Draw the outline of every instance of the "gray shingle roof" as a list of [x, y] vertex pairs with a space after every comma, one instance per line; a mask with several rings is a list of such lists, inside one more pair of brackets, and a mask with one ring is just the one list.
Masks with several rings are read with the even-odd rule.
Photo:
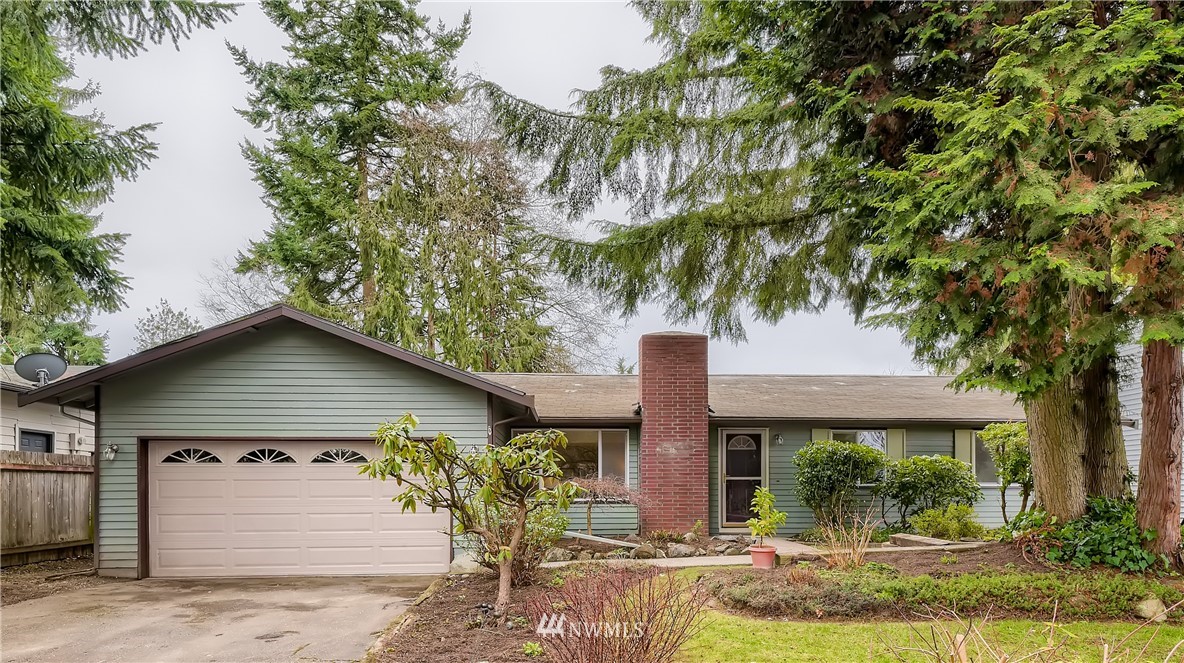
[[[829, 421], [885, 421], [986, 422], [1025, 419], [1023, 410], [1010, 395], [984, 390], [957, 392], [947, 387], [952, 378], [944, 376], [747, 375], [710, 375], [709, 380], [709, 404], [716, 419], [785, 419]], [[534, 395], [538, 417], [545, 420], [618, 419], [634, 418], [634, 405], [638, 400], [638, 377], [633, 375], [509, 374], [485, 373], [481, 376]]]

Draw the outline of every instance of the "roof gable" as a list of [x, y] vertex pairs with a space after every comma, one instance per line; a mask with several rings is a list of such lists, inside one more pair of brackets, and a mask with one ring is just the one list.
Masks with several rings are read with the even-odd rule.
[[521, 391], [435, 360], [401, 348], [285, 305], [277, 305], [258, 312], [199, 332], [111, 363], [76, 376], [63, 379], [18, 395], [18, 402], [21, 406], [71, 394], [145, 366], [232, 338], [278, 321], [288, 320], [325, 332], [344, 340], [448, 378], [533, 410], [533, 398]]

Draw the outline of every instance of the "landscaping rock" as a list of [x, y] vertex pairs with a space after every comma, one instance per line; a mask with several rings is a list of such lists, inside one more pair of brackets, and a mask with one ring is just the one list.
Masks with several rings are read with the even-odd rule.
[[552, 562], [561, 562], [570, 561], [575, 558], [575, 554], [573, 551], [559, 547], [548, 549], [548, 551], [543, 555], [543, 562], [547, 563]]
[[605, 553], [598, 552], [593, 555], [593, 559], [596, 560], [602, 560], [607, 558], [607, 554]]
[[744, 553], [744, 549], [738, 546], [729, 546], [723, 554], [726, 556], [733, 556], [740, 555]]
[[699, 550], [695, 546], [677, 543], [672, 543], [667, 546], [666, 551], [668, 557], [673, 558], [681, 558], [695, 556]]
[[577, 558], [576, 556], [577, 561], [590, 561], [595, 558], [594, 553], [588, 550], [583, 550], [578, 553]]
[[1157, 623], [1166, 621], [1166, 606], [1158, 597], [1151, 595], [1135, 606], [1135, 613], [1140, 619], [1149, 620]]
[[631, 543], [642, 543], [643, 541], [641, 537], [636, 534], [630, 534], [625, 537], [624, 541]]
[[714, 538], [720, 541], [731, 542], [736, 542], [743, 537], [739, 535], [719, 535]]
[[689, 532], [683, 535], [683, 539], [684, 543], [691, 544], [697, 543], [701, 539], [698, 535], [693, 532]]
[[723, 555], [727, 553], [727, 551], [733, 547], [733, 545], [729, 543], [723, 543], [716, 546], [712, 549], [716, 554]]
[[655, 556], [655, 558], [662, 559], [668, 558], [667, 557], [667, 555], [665, 551], [661, 549], [656, 549]]
[[656, 549], [652, 544], [646, 543], [636, 548], [631, 552], [630, 557], [637, 559], [651, 559], [655, 557]]

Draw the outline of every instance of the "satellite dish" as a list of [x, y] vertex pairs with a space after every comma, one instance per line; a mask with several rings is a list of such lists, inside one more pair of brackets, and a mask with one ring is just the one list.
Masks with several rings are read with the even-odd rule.
[[62, 358], [50, 353], [35, 353], [18, 358], [14, 365], [14, 369], [21, 378], [42, 386], [60, 377], [66, 372], [67, 362]]

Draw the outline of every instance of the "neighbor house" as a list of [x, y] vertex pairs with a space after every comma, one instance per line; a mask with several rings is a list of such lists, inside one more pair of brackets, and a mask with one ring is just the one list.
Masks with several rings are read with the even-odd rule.
[[[40, 402], [18, 409], [17, 396], [33, 389], [38, 385], [19, 376], [11, 365], [0, 365], [0, 450], [22, 451], [65, 454], [91, 454], [93, 450], [94, 423], [93, 414], [84, 407], [65, 407], [53, 402]], [[90, 370], [93, 366], [70, 366], [62, 378], [68, 378]]]
[[1024, 414], [1009, 396], [986, 391], [958, 393], [945, 388], [949, 378], [918, 376], [709, 375], [706, 336], [679, 332], [646, 334], [640, 339], [638, 375], [478, 374], [462, 371], [285, 306], [276, 306], [18, 396], [22, 406], [78, 407], [96, 411], [99, 491], [96, 554], [100, 574], [140, 577], [427, 573], [447, 570], [452, 554], [446, 513], [403, 513], [389, 501], [397, 486], [357, 476], [357, 464], [377, 453], [372, 434], [381, 423], [410, 410], [420, 418], [422, 433], [448, 432], [462, 445], [479, 446], [531, 429], [558, 428], [569, 436], [563, 465], [571, 475], [617, 476], [650, 495], [643, 513], [621, 504], [596, 506], [597, 532], [620, 533], [666, 529], [686, 531], [699, 521], [712, 532], [743, 531], [753, 489], [767, 484], [790, 516], [785, 534], [813, 526], [809, 511], [796, 503], [793, 454], [813, 439], [844, 439], [876, 446], [896, 458], [925, 454], [949, 454], [969, 462], [987, 489], [978, 517], [990, 525], [1000, 522], [990, 460], [976, 441], [975, 431], [992, 422], [1020, 419]]

